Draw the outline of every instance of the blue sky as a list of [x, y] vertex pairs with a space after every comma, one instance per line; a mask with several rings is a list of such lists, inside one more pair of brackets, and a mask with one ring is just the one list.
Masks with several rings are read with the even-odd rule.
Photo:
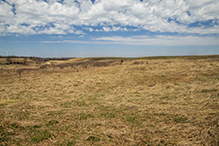
[[190, 55], [204, 55], [219, 54], [219, 0], [0, 0], [0, 55], [6, 55], [6, 48], [9, 55], [26, 56], [53, 57], [83, 57], [116, 56], [127, 57], [155, 56]]

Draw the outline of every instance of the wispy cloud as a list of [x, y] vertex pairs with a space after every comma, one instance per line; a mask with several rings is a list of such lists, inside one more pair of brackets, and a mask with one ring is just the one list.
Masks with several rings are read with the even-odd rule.
[[142, 36], [124, 37], [120, 37], [116, 36], [110, 37], [106, 37], [94, 38], [90, 41], [84, 41], [72, 40], [52, 41], [42, 41], [42, 43], [66, 43], [85, 44], [116, 44], [131, 45], [135, 45], [154, 46], [201, 46], [199, 45], [204, 46], [219, 45], [219, 42], [217, 37], [209, 37], [187, 36], [170, 36], [161, 35], [157, 36], [153, 36], [155, 37], [147, 36]]

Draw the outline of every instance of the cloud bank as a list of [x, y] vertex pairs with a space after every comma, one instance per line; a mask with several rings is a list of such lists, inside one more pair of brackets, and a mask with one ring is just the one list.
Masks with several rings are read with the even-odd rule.
[[[187, 44], [193, 44], [199, 42], [200, 40], [206, 44], [215, 44], [215, 38], [217, 41], [219, 34], [219, 0], [91, 0], [13, 0], [0, 0], [0, 36], [50, 34], [61, 34], [59, 35], [72, 34], [85, 35], [91, 32], [126, 32], [147, 31], [152, 33], [175, 33], [178, 35], [184, 35], [187, 37], [174, 37], [168, 36], [168, 39], [162, 39], [168, 41], [169, 39], [182, 41], [185, 38], [193, 39], [194, 41]], [[110, 41], [116, 43], [120, 41], [128, 43], [128, 41], [118, 39], [130, 39], [130, 43], [148, 44], [155, 39], [161, 39], [166, 37], [162, 34], [156, 37], [148, 39], [142, 39], [146, 36], [139, 35], [138, 37], [133, 36], [125, 37], [118, 36], [91, 38], [89, 40]], [[208, 35], [206, 43], [204, 35]], [[164, 41], [162, 44], [166, 44]]]

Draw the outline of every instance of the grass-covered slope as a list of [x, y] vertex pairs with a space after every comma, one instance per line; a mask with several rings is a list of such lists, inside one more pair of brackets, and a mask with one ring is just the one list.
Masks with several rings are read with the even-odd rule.
[[145, 58], [131, 60], [113, 62], [104, 66], [98, 66], [88, 65], [87, 68], [78, 66], [75, 67], [53, 68], [53, 70], [41, 72], [37, 71], [25, 72], [20, 77], [16, 74], [4, 73], [0, 80], [0, 145], [215, 145], [219, 145], [219, 58], [201, 58], [189, 59], [179, 57], [175, 58], [148, 59], [148, 65]]

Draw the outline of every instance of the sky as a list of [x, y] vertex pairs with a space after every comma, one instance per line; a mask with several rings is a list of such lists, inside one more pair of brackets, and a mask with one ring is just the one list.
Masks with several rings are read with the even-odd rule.
[[43, 57], [131, 57], [154, 56], [170, 56], [193, 55], [208, 55], [219, 54], [219, 0], [0, 0], [0, 55], [30, 56]]

